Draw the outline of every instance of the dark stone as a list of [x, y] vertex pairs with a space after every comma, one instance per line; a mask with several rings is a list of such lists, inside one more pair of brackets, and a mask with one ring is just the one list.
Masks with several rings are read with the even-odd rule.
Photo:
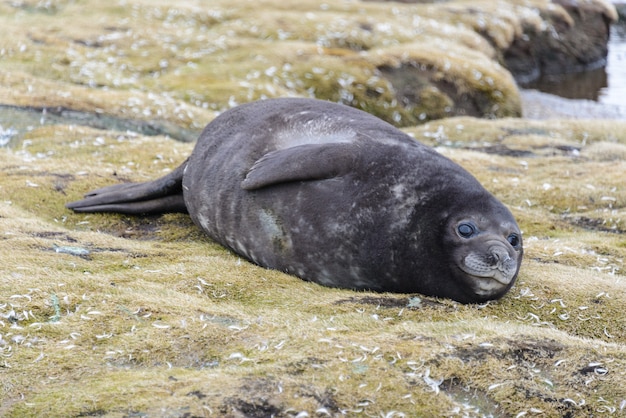
[[[501, 61], [519, 83], [526, 83], [536, 79], [543, 75], [566, 74], [591, 70], [603, 67], [606, 63], [610, 26], [616, 22], [617, 15], [599, 2], [581, 2], [577, 0], [552, 0], [557, 7], [549, 9], [538, 9], [542, 20], [547, 24], [545, 28], [539, 29], [530, 22], [526, 23], [520, 36], [517, 36], [508, 48], [500, 52]], [[445, 3], [447, 0], [364, 0], [368, 1], [396, 1], [404, 3]], [[484, 114], [478, 105], [460, 106], [467, 115]], [[617, 13], [623, 16], [626, 12], [626, 4], [616, 4]], [[487, 30], [479, 33], [494, 45], [496, 45]], [[463, 114], [453, 111], [448, 116]], [[566, 14], [565, 16], [557, 6], [562, 7]]]
[[555, 4], [561, 5], [567, 13], [567, 17], [556, 11], [542, 11], [541, 18], [550, 25], [539, 32], [536, 28], [528, 26], [524, 28], [523, 35], [515, 39], [508, 49], [503, 52], [503, 59], [506, 66], [517, 80], [521, 82], [527, 82], [537, 78], [543, 74], [561, 74], [585, 71], [601, 67], [606, 64], [610, 26], [614, 21], [614, 17], [598, 3], [584, 3], [573, 0], [554, 0]]

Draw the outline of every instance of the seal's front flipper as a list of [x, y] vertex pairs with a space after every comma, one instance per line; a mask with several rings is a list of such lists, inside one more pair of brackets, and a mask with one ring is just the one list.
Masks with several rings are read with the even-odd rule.
[[334, 143], [330, 144], [309, 144], [273, 151], [266, 154], [255, 163], [248, 172], [240, 187], [246, 190], [253, 190], [281, 183], [299, 181], [307, 181], [334, 178], [345, 174], [352, 170], [357, 159], [358, 146], [353, 143]]
[[182, 179], [186, 162], [171, 173], [159, 179], [150, 182], [121, 184], [109, 186], [89, 192], [84, 199], [66, 204], [66, 207], [77, 212], [111, 212], [131, 214], [149, 214], [179, 212], [186, 213], [182, 190]]

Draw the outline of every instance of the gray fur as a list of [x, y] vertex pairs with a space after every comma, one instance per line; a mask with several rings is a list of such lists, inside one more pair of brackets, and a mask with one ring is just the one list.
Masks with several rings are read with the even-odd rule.
[[[308, 99], [274, 99], [243, 105], [223, 113], [205, 128], [191, 156], [175, 172], [152, 182], [111, 186], [90, 193], [83, 200], [66, 205], [78, 212], [157, 213], [167, 211], [187, 211], [197, 225], [215, 240], [257, 264], [286, 272], [323, 285], [346, 288], [424, 294], [451, 298], [466, 303], [500, 298], [514, 284], [522, 258], [521, 233], [511, 213], [460, 166], [388, 124], [366, 113], [346, 106]], [[470, 223], [475, 230], [471, 237], [460, 236], [459, 225]]]

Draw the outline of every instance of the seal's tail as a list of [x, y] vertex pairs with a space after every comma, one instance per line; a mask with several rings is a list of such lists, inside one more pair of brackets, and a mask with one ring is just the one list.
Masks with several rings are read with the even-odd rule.
[[167, 175], [156, 180], [142, 183], [117, 184], [92, 191], [85, 195], [84, 199], [68, 203], [66, 207], [77, 212], [112, 212], [130, 214], [152, 214], [177, 212], [188, 213], [183, 198], [182, 179], [187, 160], [182, 165]]

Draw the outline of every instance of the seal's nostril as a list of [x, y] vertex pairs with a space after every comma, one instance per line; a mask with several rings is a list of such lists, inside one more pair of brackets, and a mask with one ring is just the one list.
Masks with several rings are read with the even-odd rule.
[[498, 247], [492, 247], [490, 250], [491, 260], [494, 267], [499, 269], [506, 268], [510, 262], [511, 258], [509, 254], [505, 249]]

